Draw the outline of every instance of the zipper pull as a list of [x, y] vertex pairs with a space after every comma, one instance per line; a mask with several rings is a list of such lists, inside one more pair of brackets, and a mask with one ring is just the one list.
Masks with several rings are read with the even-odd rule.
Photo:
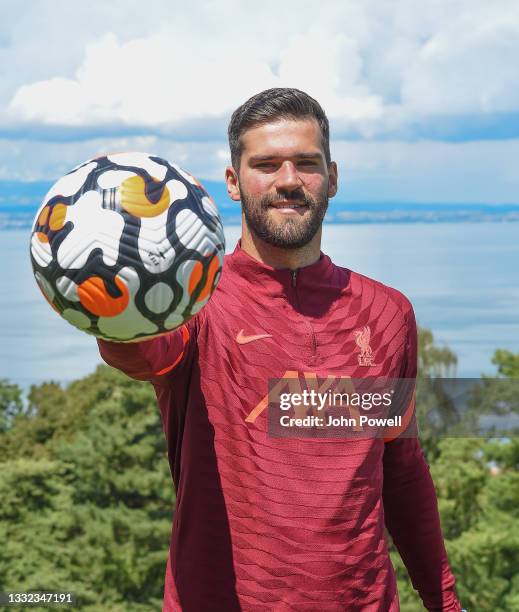
[[292, 287], [296, 287], [297, 271], [297, 269], [291, 271], [292, 283]]

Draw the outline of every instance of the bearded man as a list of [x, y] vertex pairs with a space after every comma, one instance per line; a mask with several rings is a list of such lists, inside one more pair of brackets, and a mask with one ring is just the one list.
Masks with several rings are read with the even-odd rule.
[[323, 221], [329, 201], [337, 192], [337, 167], [330, 157], [328, 121], [319, 103], [300, 90], [280, 88], [262, 91], [234, 111], [228, 128], [232, 165], [225, 170], [228, 194], [242, 205], [242, 235], [233, 253], [226, 257], [221, 280], [209, 303], [187, 324], [165, 336], [138, 343], [121, 344], [97, 340], [104, 360], [133, 377], [153, 383], [158, 398], [177, 498], [165, 583], [164, 610], [194, 612], [348, 611], [393, 612], [399, 609], [396, 581], [384, 534], [387, 527], [427, 610], [461, 611], [443, 541], [433, 483], [417, 435], [356, 437], [270, 436], [267, 413], [269, 381], [283, 379], [316, 381], [332, 377], [414, 379], [417, 371], [417, 334], [413, 308], [403, 293], [348, 269], [337, 266], [320, 250]]

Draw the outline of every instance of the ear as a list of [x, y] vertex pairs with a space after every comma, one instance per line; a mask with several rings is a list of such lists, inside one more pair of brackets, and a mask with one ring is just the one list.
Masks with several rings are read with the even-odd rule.
[[337, 166], [335, 162], [331, 162], [328, 168], [329, 177], [328, 182], [328, 197], [332, 198], [336, 195], [338, 187], [338, 173]]
[[233, 201], [240, 201], [241, 197], [239, 185], [239, 179], [234, 167], [228, 166], [225, 171], [225, 179], [229, 196]]

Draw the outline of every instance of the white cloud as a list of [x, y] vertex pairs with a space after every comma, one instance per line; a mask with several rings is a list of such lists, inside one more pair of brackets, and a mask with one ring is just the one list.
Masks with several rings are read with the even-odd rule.
[[519, 74], [515, 59], [519, 57], [519, 5], [515, 4], [505, 13], [500, 13], [487, 7], [465, 13], [448, 22], [421, 47], [411, 65], [403, 71], [402, 90], [403, 106], [414, 114], [455, 114], [519, 111]]
[[[189, 5], [178, 0], [116, 0], [71, 6], [67, 0], [33, 0], [30, 12], [6, 5], [0, 30], [0, 61], [5, 68], [0, 83], [0, 128], [6, 139], [0, 142], [0, 179], [53, 179], [91, 156], [104, 151], [139, 150], [154, 152], [180, 164], [202, 179], [220, 180], [229, 158], [224, 131], [232, 110], [256, 91], [273, 86], [294, 86], [305, 90], [319, 100], [330, 117], [335, 155], [340, 163], [344, 194], [367, 199], [517, 201], [518, 174], [513, 162], [519, 154], [518, 140], [480, 142], [474, 125], [498, 113], [519, 113], [519, 76], [515, 59], [519, 54], [519, 6], [515, 0], [439, 0], [420, 2], [413, 0], [331, 0], [323, 4], [310, 0], [266, 0], [251, 11], [250, 5], [237, 0], [203, 0]], [[422, 142], [421, 137], [460, 139], [466, 135], [472, 142], [457, 144]], [[503, 122], [499, 138], [514, 136]]]
[[318, 98], [332, 117], [338, 115], [353, 120], [379, 118], [382, 112], [382, 99], [371, 94], [366, 86], [359, 83], [362, 62], [356, 42], [343, 35], [324, 30], [316, 30], [291, 38], [279, 53], [277, 75], [273, 70], [267, 56], [260, 50], [244, 46], [238, 53], [234, 47], [224, 44], [211, 50], [186, 37], [174, 38], [164, 33], [121, 43], [112, 32], [86, 47], [84, 59], [73, 78], [57, 77], [24, 85], [17, 90], [9, 105], [13, 118], [50, 124], [78, 126], [116, 121], [131, 125], [159, 126], [192, 119], [223, 116], [235, 108], [237, 99], [242, 101], [258, 91], [271, 87], [291, 85], [304, 89]]
[[[408, 0], [355, 2], [351, 0], [328, 2], [324, 8], [306, 0], [280, 2], [269, 0], [252, 15], [246, 6], [234, 0], [200, 3], [189, 8], [160, 1], [146, 3], [146, 11], [136, 3], [116, 1], [109, 5], [94, 3], [88, 10], [69, 15], [61, 2], [36, 4], [35, 15], [18, 16], [13, 28], [18, 33], [23, 25], [27, 35], [10, 39], [13, 45], [0, 53], [18, 63], [3, 86], [10, 86], [8, 119], [11, 123], [38, 122], [48, 125], [92, 126], [120, 124], [155, 127], [183, 121], [225, 117], [242, 101], [259, 90], [273, 86], [295, 86], [306, 90], [321, 102], [329, 115], [363, 135], [374, 136], [424, 116], [439, 114], [487, 113], [519, 110], [519, 74], [512, 59], [519, 54], [519, 6], [512, 1], [461, 0], [418, 3]], [[28, 43], [33, 32], [36, 39], [43, 37], [37, 20], [45, 11], [48, 34], [44, 46]], [[87, 14], [96, 27], [86, 28]], [[26, 81], [16, 83], [15, 72]], [[15, 48], [21, 50], [16, 61]]]

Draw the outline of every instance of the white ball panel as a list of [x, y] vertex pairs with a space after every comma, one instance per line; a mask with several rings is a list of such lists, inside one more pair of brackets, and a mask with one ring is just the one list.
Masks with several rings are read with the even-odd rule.
[[123, 279], [129, 290], [129, 302], [127, 307], [123, 312], [116, 316], [112, 317], [99, 317], [98, 322], [98, 327], [100, 331], [110, 337], [122, 340], [129, 340], [140, 334], [153, 334], [158, 332], [158, 327], [153, 323], [144, 317], [136, 308], [134, 299], [140, 285], [138, 274], [133, 268], [127, 267], [121, 270], [119, 276]]
[[67, 299], [70, 301], [80, 302], [79, 297], [77, 292], [78, 288], [77, 284], [66, 276], [62, 276], [56, 280], [56, 286], [59, 292]]
[[175, 252], [167, 235], [167, 224], [168, 208], [163, 213], [155, 217], [143, 217], [141, 220], [141, 226], [139, 234], [138, 243], [139, 254], [143, 264], [148, 271], [152, 273], [160, 273], [169, 269], [173, 262], [175, 257]]
[[67, 197], [73, 195], [82, 187], [88, 176], [97, 166], [97, 161], [91, 161], [83, 166], [58, 180], [49, 191], [44, 198], [45, 203], [53, 197], [62, 195], [62, 196]]
[[34, 258], [38, 264], [42, 267], [47, 267], [52, 260], [52, 253], [49, 242], [42, 243], [37, 237], [35, 233], [31, 237], [31, 252]]
[[194, 213], [188, 209], [183, 209], [178, 214], [175, 221], [175, 228], [180, 241], [186, 248], [196, 248], [195, 246], [198, 242], [200, 233], [205, 226], [202, 220]]
[[122, 166], [134, 166], [142, 168], [148, 172], [153, 177], [162, 180], [165, 178], [167, 171], [166, 167], [151, 160], [148, 154], [140, 152], [130, 152], [128, 153], [124, 153], [112, 154], [107, 156], [108, 160]]
[[170, 286], [163, 282], [158, 282], [148, 290], [144, 298], [147, 308], [153, 312], [159, 314], [167, 310], [173, 300], [174, 294]]
[[216, 207], [214, 203], [209, 197], [205, 196], [202, 199], [202, 204], [205, 211], [212, 216], [217, 216], [218, 212]]
[[83, 313], [69, 308], [62, 311], [62, 316], [69, 322], [76, 327], [80, 329], [85, 330], [89, 328], [91, 324], [90, 319]]
[[99, 176], [97, 182], [99, 187], [103, 189], [109, 189], [119, 187], [122, 182], [128, 178], [136, 176], [134, 172], [129, 171], [117, 170], [108, 170]]
[[184, 183], [175, 179], [167, 182], [166, 185], [169, 191], [170, 195], [170, 205], [179, 200], [185, 199], [188, 194], [187, 188]]
[[120, 213], [102, 208], [101, 194], [95, 191], [89, 191], [81, 196], [74, 205], [68, 207], [66, 219], [74, 224], [73, 228], [60, 245], [57, 256], [59, 265], [66, 269], [78, 269], [84, 266], [93, 249], [98, 248], [102, 250], [104, 263], [110, 266], [116, 263], [119, 251], [120, 240], [124, 226], [124, 219]]

